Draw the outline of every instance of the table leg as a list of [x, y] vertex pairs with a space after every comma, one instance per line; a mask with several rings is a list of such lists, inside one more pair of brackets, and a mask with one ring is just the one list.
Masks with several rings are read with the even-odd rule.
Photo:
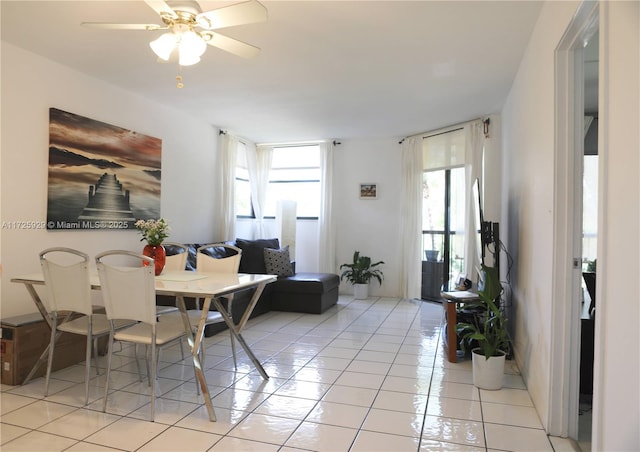
[[[26, 288], [43, 318], [51, 329], [53, 327], [52, 321], [42, 301], [32, 284], [25, 283]], [[37, 361], [28, 374], [22, 384], [25, 385], [29, 382], [40, 367], [42, 365], [47, 361], [50, 347], [50, 343], [49, 342]], [[55, 338], [56, 343], [62, 333], [62, 332], [57, 331]], [[69, 320], [71, 316], [70, 312], [64, 320], [63, 323]]]
[[191, 353], [195, 372], [195, 376], [201, 390], [210, 421], [215, 422], [216, 418], [214, 409], [206, 380], [199, 357], [199, 350], [202, 345], [202, 341], [204, 330], [204, 324], [211, 302], [211, 298], [205, 298], [203, 308], [201, 320], [198, 326], [198, 330], [194, 336], [188, 316], [183, 296], [177, 296], [177, 303], [181, 313], [185, 329], [189, 342], [192, 347]]
[[456, 303], [447, 300], [443, 300], [445, 320], [446, 324], [446, 340], [445, 349], [447, 353], [448, 361], [453, 363], [457, 362], [457, 335], [456, 331], [457, 315]]
[[247, 308], [244, 313], [239, 323], [236, 325], [228, 311], [224, 307], [218, 298], [214, 298], [213, 301], [214, 305], [223, 317], [232, 334], [238, 341], [260, 374], [267, 381], [269, 377], [261, 364], [248, 345], [242, 336], [241, 332], [244, 327], [260, 296], [266, 284], [262, 284], [258, 285]]
[[45, 321], [46, 321], [50, 328], [52, 327], [52, 322], [46, 309], [42, 301], [37, 293], [34, 288], [32, 284], [25, 284], [26, 288], [33, 300], [37, 308], [41, 314]]

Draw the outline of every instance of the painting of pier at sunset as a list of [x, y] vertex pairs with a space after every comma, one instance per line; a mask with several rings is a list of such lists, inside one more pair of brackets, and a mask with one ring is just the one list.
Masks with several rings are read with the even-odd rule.
[[157, 138], [50, 107], [47, 229], [134, 229], [135, 220], [160, 218], [161, 166], [162, 140]]

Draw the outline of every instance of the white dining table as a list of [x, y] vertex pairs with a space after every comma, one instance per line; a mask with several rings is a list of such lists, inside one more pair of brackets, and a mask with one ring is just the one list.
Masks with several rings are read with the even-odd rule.
[[[212, 302], [222, 316], [234, 337], [242, 347], [262, 377], [266, 380], [269, 376], [242, 336], [242, 332], [266, 285], [276, 280], [278, 276], [259, 274], [227, 274], [184, 271], [167, 271], [155, 277], [156, 295], [176, 296], [177, 306], [181, 313], [186, 332], [193, 346], [191, 352], [197, 381], [201, 389], [210, 420], [216, 421], [215, 413], [200, 360], [199, 353], [203, 340], [206, 317]], [[45, 284], [43, 274], [39, 272], [15, 277], [10, 280], [25, 286], [43, 317], [51, 327], [51, 320], [41, 299], [34, 287]], [[246, 289], [255, 289], [251, 299], [243, 313], [239, 322], [235, 323], [230, 313], [220, 299], [225, 297]], [[191, 326], [184, 301], [185, 296], [203, 299], [202, 312], [195, 335]], [[91, 272], [90, 281], [93, 290], [102, 290], [97, 272]], [[27, 382], [46, 358], [48, 351], [48, 347], [25, 380]]]

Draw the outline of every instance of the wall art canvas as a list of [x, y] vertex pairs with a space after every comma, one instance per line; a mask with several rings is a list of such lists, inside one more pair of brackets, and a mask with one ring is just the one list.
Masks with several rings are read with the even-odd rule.
[[360, 199], [377, 199], [377, 184], [373, 183], [359, 183], [359, 193]]
[[50, 107], [47, 229], [55, 230], [82, 229], [134, 229], [135, 220], [160, 218], [161, 168], [162, 140], [156, 138]]

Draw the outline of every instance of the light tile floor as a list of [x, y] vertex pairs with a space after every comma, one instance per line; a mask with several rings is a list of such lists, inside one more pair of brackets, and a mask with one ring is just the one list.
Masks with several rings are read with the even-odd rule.
[[161, 352], [155, 422], [150, 422], [150, 392], [146, 381], [139, 382], [132, 347], [125, 347], [115, 356], [106, 414], [101, 412], [104, 375], [92, 377], [90, 403], [84, 408], [83, 364], [54, 373], [48, 398], [43, 398], [44, 378], [39, 378], [24, 386], [2, 386], [0, 396], [0, 448], [4, 451], [247, 451], [444, 451], [544, 451], [577, 450], [570, 441], [547, 437], [515, 364], [509, 361], [502, 391], [484, 391], [473, 387], [470, 362], [448, 363], [441, 342], [442, 306], [436, 303], [385, 298], [357, 300], [342, 295], [337, 306], [320, 315], [271, 312], [251, 320], [243, 334], [271, 377], [265, 382], [242, 353], [235, 370], [227, 331], [206, 339], [205, 371], [218, 421], [210, 423], [201, 396], [197, 393], [190, 359], [183, 360], [178, 345]]

